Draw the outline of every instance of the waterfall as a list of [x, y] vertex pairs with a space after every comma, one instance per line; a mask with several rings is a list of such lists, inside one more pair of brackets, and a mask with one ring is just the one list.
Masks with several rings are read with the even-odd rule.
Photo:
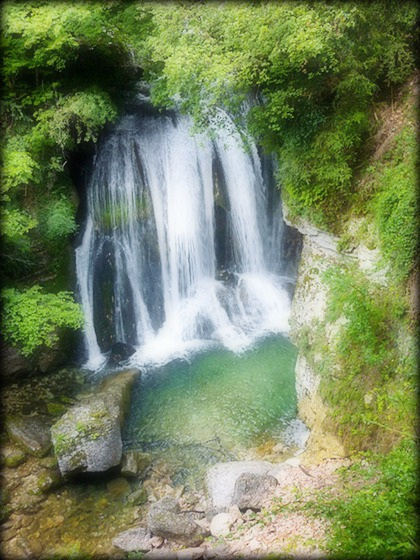
[[85, 315], [85, 340], [88, 358], [86, 367], [95, 370], [105, 363], [107, 352], [116, 341], [132, 345], [136, 350], [129, 360], [130, 365], [160, 364], [210, 345], [220, 344], [235, 352], [240, 352], [266, 333], [287, 332], [290, 303], [282, 274], [281, 243], [282, 230], [280, 200], [272, 201], [272, 192], [263, 177], [261, 161], [256, 147], [251, 140], [246, 151], [238, 133], [228, 115], [221, 113], [225, 125], [214, 140], [201, 135], [191, 135], [191, 120], [186, 116], [135, 114], [124, 116], [99, 147], [87, 192], [87, 219], [81, 244], [76, 250], [76, 265], [79, 293]]

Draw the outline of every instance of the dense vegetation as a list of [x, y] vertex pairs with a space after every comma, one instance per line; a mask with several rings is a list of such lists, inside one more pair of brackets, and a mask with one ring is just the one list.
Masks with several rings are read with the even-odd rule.
[[[386, 475], [360, 492], [329, 509], [336, 515], [334, 551], [348, 552], [353, 547], [369, 555], [378, 549], [375, 539], [405, 553], [411, 547], [412, 533], [413, 466], [407, 458], [415, 414], [414, 339], [416, 322], [410, 310], [407, 286], [412, 279], [418, 253], [418, 215], [415, 192], [416, 133], [412, 99], [403, 101], [402, 125], [381, 154], [371, 153], [380, 124], [375, 113], [387, 105], [392, 108], [403, 85], [414, 76], [418, 31], [416, 5], [411, 2], [377, 1], [369, 3], [328, 1], [312, 2], [95, 2], [86, 1], [34, 2], [4, 2], [2, 14], [3, 90], [2, 108], [2, 229], [3, 335], [27, 355], [56, 340], [57, 328], [78, 329], [81, 317], [71, 296], [71, 242], [77, 234], [76, 212], [78, 201], [70, 171], [73, 157], [92, 148], [103, 130], [124, 111], [124, 103], [134, 95], [140, 79], [149, 83], [153, 102], [160, 108], [174, 107], [193, 115], [197, 128], [218, 127], [217, 108], [223, 106], [248, 127], [265, 149], [277, 155], [278, 181], [292, 216], [302, 216], [325, 228], [341, 234], [343, 250], [360, 241], [381, 251], [389, 279], [386, 287], [374, 283], [353, 266], [329, 271], [325, 278], [331, 293], [328, 321], [333, 322], [345, 318], [335, 349], [327, 346], [324, 325], [315, 325], [311, 335], [302, 332], [300, 344], [309, 359], [320, 349], [325, 359], [317, 366], [323, 377], [322, 394], [332, 409], [331, 428], [340, 432], [350, 453], [372, 449], [381, 455], [397, 445], [392, 461], [405, 467], [395, 504], [395, 493], [388, 493], [390, 465], [376, 456]], [[351, 514], [365, 528], [380, 510], [385, 515], [378, 520], [376, 533], [340, 533], [345, 517]], [[399, 511], [407, 528], [407, 538], [386, 528], [388, 510]], [[343, 224], [350, 215], [362, 218], [360, 230], [348, 232]], [[376, 507], [373, 499], [382, 496]]]
[[[367, 4], [323, 2], [303, 4], [264, 2], [225, 3], [177, 2], [167, 4], [135, 2], [10, 2], [3, 4], [3, 76], [2, 131], [3, 159], [2, 189], [3, 213], [3, 282], [23, 290], [36, 281], [50, 277], [49, 290], [68, 289], [69, 255], [64, 248], [77, 229], [75, 218], [77, 202], [69, 174], [69, 161], [74, 153], [95, 142], [104, 126], [118, 116], [141, 76], [150, 83], [153, 102], [162, 107], [176, 107], [193, 115], [198, 126], [217, 125], [217, 107], [223, 106], [241, 119], [245, 102], [252, 105], [246, 120], [262, 145], [279, 157], [279, 182], [292, 213], [309, 214], [312, 221], [337, 230], [336, 214], [352, 201], [354, 170], [360, 161], [362, 142], [371, 132], [371, 103], [377, 96], [393, 96], [394, 88], [405, 81], [414, 68], [416, 11], [414, 3], [376, 2]], [[392, 186], [376, 205], [387, 253], [405, 260], [405, 269], [412, 267], [414, 247], [408, 240], [402, 254], [397, 246], [402, 225], [414, 224], [411, 189], [392, 190]], [[400, 214], [388, 219], [389, 207], [398, 205]]]
[[[122, 106], [123, 97], [130, 94], [138, 69], [132, 62], [127, 37], [122, 31], [127, 13], [116, 3], [66, 2], [8, 2], [3, 7], [3, 31], [2, 44], [4, 59], [2, 75], [4, 86], [1, 115], [3, 124], [2, 135], [3, 156], [1, 197], [3, 205], [2, 224], [3, 241], [2, 250], [2, 280], [5, 287], [13, 286], [14, 290], [4, 292], [4, 336], [27, 354], [32, 352], [41, 344], [52, 344], [57, 326], [80, 327], [68, 298], [56, 293], [73, 287], [70, 271], [72, 258], [68, 243], [77, 230], [76, 219], [77, 199], [69, 171], [69, 159], [82, 146], [93, 145], [105, 124], [115, 119]], [[20, 312], [26, 307], [34, 305], [34, 293], [43, 312], [38, 315]], [[140, 8], [133, 19], [141, 36], [142, 12]], [[51, 292], [42, 296], [37, 287], [39, 282]]]

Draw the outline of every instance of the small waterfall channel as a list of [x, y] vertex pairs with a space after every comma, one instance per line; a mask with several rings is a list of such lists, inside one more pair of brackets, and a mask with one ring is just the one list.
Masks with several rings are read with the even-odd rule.
[[246, 150], [239, 134], [229, 116], [221, 111], [219, 116], [224, 123], [216, 138], [191, 134], [192, 123], [188, 117], [171, 114], [138, 113], [124, 116], [99, 146], [87, 191], [87, 217], [81, 243], [75, 252], [78, 286], [85, 318], [86, 369], [98, 370], [105, 364], [112, 345], [120, 341], [136, 349], [127, 362], [129, 366], [161, 365], [203, 349], [217, 346], [239, 353], [250, 347], [258, 339], [271, 333], [287, 333], [291, 299], [287, 288], [292, 280], [286, 275], [287, 263], [283, 253], [283, 225], [280, 200], [265, 171], [264, 162], [251, 139]]

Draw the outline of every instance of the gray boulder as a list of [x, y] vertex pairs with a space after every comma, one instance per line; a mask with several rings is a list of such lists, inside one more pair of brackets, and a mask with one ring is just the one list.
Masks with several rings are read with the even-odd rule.
[[167, 539], [171, 539], [189, 546], [197, 546], [202, 543], [206, 536], [209, 536], [209, 530], [197, 523], [203, 515], [193, 512], [181, 512], [177, 499], [170, 496], [166, 496], [151, 506], [148, 513], [148, 528], [154, 534]]
[[238, 506], [240, 510], [245, 510], [249, 509], [256, 510], [260, 510], [265, 500], [272, 495], [278, 483], [276, 478], [269, 474], [257, 474], [248, 472], [240, 475], [235, 484], [232, 502]]
[[11, 417], [6, 420], [6, 430], [10, 438], [24, 450], [30, 454], [39, 457], [45, 456], [51, 448], [51, 438], [49, 424], [47, 418], [40, 415], [28, 416]]
[[211, 504], [211, 513], [214, 514], [227, 511], [230, 506], [234, 504], [233, 500], [236, 481], [243, 473], [262, 475], [267, 473], [273, 468], [272, 464], [266, 461], [233, 461], [231, 462], [217, 463], [208, 470], [206, 481], [207, 491]]
[[129, 403], [131, 388], [135, 379], [138, 374], [138, 370], [126, 370], [104, 380], [95, 394], [81, 397], [78, 403], [68, 410], [51, 428], [52, 441], [60, 470], [63, 476], [84, 472], [103, 472], [120, 464], [122, 453], [122, 446], [121, 431], [124, 419]]
[[141, 527], [137, 527], [125, 531], [119, 534], [112, 540], [112, 544], [116, 547], [121, 549], [127, 552], [135, 552], [133, 551], [146, 552], [152, 548], [150, 542], [151, 537], [151, 533], [145, 528]]

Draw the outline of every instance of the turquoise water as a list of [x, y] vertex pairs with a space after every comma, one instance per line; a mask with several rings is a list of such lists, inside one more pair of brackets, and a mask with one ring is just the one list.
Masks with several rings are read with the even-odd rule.
[[184, 483], [186, 477], [217, 461], [242, 458], [246, 449], [261, 445], [270, 438], [280, 441], [283, 432], [296, 416], [296, 398], [294, 368], [296, 359], [296, 349], [286, 338], [277, 336], [261, 341], [258, 346], [239, 356], [224, 349], [215, 349], [194, 357], [190, 361], [178, 360], [158, 369], [143, 373], [133, 392], [130, 417], [125, 430], [125, 447], [151, 452], [156, 457], [162, 459], [173, 468], [174, 476]]

